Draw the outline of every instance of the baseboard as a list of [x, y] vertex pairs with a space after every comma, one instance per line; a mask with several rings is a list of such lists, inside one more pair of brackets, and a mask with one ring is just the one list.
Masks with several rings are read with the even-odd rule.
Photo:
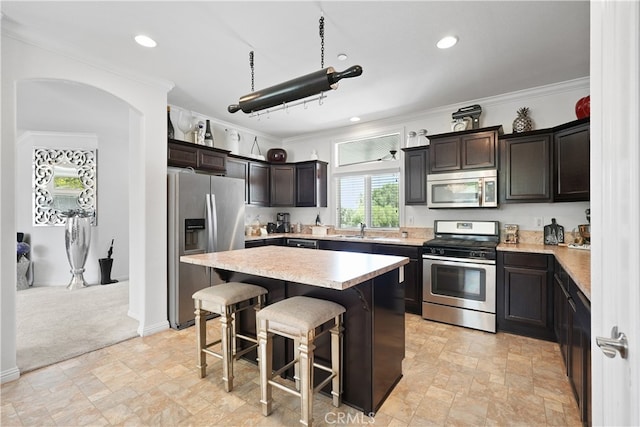
[[0, 372], [0, 384], [3, 384], [12, 381], [17, 380], [20, 376], [20, 371], [17, 366], [15, 367], [5, 371]]
[[167, 320], [145, 327], [142, 326], [142, 324], [139, 326], [137, 331], [141, 337], [147, 336], [169, 329], [169, 322]]

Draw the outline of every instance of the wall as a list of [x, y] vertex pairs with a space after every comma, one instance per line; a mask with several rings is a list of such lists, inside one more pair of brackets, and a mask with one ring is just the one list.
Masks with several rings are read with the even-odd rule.
[[86, 60], [55, 52], [39, 46], [39, 42], [22, 40], [9, 31], [3, 20], [2, 39], [2, 98], [2, 136], [0, 146], [0, 165], [2, 173], [0, 184], [0, 305], [1, 319], [0, 382], [18, 378], [19, 374], [16, 364], [15, 339], [15, 302], [16, 286], [15, 269], [16, 201], [14, 188], [17, 134], [17, 87], [19, 82], [40, 79], [74, 82], [98, 88], [120, 99], [129, 106], [130, 173], [129, 186], [130, 259], [130, 311], [139, 321], [138, 334], [148, 335], [167, 328], [166, 261], [166, 210], [158, 207], [166, 206], [166, 143], [166, 114], [164, 110], [168, 91], [173, 87], [172, 83], [124, 73], [95, 66]]
[[[333, 147], [336, 142], [363, 137], [392, 129], [396, 129], [405, 135], [412, 130], [427, 129], [429, 135], [451, 132], [451, 113], [467, 105], [479, 104], [482, 108], [480, 127], [502, 125], [505, 133], [511, 133], [517, 109], [526, 106], [530, 108], [530, 115], [534, 123], [534, 129], [544, 129], [577, 119], [574, 110], [576, 101], [589, 93], [589, 79], [585, 78], [501, 95], [489, 98], [471, 100], [408, 116], [354, 125], [326, 132], [287, 139], [282, 143], [292, 161], [308, 160], [313, 149], [317, 150], [320, 159], [329, 162], [329, 175], [333, 173]], [[432, 227], [435, 219], [458, 219], [497, 220], [501, 223], [517, 223], [522, 230], [542, 231], [542, 227], [537, 227], [533, 218], [542, 217], [544, 226], [553, 218], [568, 231], [580, 224], [586, 223], [584, 211], [589, 206], [588, 202], [565, 203], [503, 204], [497, 209], [429, 209], [425, 206], [401, 206], [401, 226]], [[318, 211], [324, 224], [336, 224], [334, 181], [329, 182], [329, 207], [315, 210], [306, 208], [290, 209], [292, 222], [312, 223]], [[270, 215], [275, 217], [275, 211], [252, 211], [261, 213], [261, 219]]]

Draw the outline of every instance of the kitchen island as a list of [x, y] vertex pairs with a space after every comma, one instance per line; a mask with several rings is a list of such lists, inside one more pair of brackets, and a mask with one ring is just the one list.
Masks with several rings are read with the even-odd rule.
[[[405, 348], [404, 315], [404, 267], [410, 260], [405, 257], [276, 246], [265, 246], [254, 248], [203, 254], [182, 256], [180, 261], [213, 268], [223, 280], [251, 283], [265, 287], [268, 291], [267, 305], [293, 296], [301, 295], [333, 301], [345, 307], [344, 323], [343, 384], [343, 402], [368, 414], [376, 412], [402, 376], [402, 363]], [[273, 366], [276, 370], [292, 359], [293, 347], [290, 341], [275, 336]], [[325, 364], [330, 360], [329, 336], [325, 335], [316, 341], [315, 357]], [[244, 312], [238, 317], [238, 328], [241, 333], [253, 334], [255, 330], [255, 319], [251, 314]], [[318, 384], [325, 377], [318, 371], [315, 380]], [[255, 352], [247, 355], [248, 359], [255, 363]], [[289, 378], [293, 377], [290, 371], [284, 374]]]

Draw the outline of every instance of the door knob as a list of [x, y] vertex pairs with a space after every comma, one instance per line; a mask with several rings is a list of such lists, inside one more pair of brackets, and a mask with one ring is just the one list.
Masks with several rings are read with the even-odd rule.
[[611, 338], [600, 337], [596, 337], [596, 343], [600, 348], [605, 355], [610, 358], [614, 358], [619, 351], [621, 358], [625, 359], [627, 355], [628, 349], [628, 342], [625, 334], [618, 331], [618, 326], [613, 326], [611, 333]]

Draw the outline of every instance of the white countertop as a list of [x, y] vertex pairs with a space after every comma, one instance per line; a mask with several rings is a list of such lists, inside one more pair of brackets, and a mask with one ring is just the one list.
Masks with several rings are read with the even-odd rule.
[[187, 255], [179, 257], [182, 262], [281, 280], [340, 290], [346, 289], [400, 267], [409, 263], [409, 258], [396, 256], [310, 249], [280, 246], [264, 246], [253, 248], [194, 255]]

